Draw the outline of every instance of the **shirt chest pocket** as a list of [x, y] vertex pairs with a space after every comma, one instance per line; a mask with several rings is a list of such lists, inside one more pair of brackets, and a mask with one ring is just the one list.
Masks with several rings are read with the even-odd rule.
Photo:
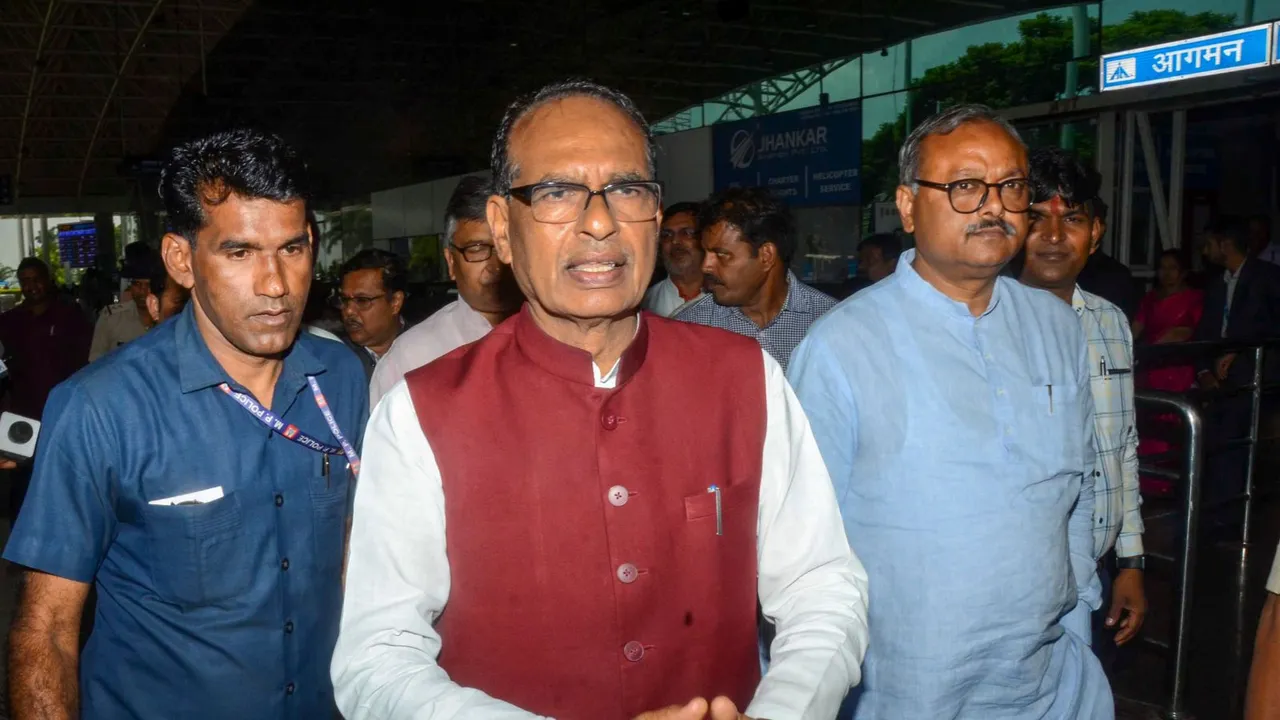
[[1100, 454], [1116, 451], [1124, 447], [1133, 418], [1122, 408], [1132, 408], [1131, 387], [1122, 381], [1123, 375], [1115, 374], [1093, 375], [1090, 380], [1090, 392], [1094, 402], [1095, 450]]
[[313, 528], [312, 537], [318, 567], [331, 568], [341, 564], [345, 539], [349, 494], [351, 487], [345, 461], [340, 459], [331, 463], [331, 474], [311, 478], [309, 487]]
[[164, 600], [188, 608], [227, 604], [244, 594], [252, 584], [259, 569], [256, 560], [263, 555], [257, 545], [266, 539], [250, 535], [245, 523], [238, 495], [233, 491], [212, 502], [189, 505], [145, 505], [142, 513], [151, 554], [150, 572], [155, 591]]

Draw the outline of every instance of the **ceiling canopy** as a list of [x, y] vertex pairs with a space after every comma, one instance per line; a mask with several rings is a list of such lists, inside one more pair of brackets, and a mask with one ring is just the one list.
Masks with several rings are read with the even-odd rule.
[[1054, 6], [1053, 2], [969, 0], [662, 0], [533, 2], [529, 0], [452, 0], [445, 2], [293, 0], [4, 0], [0, 27], [0, 176], [9, 175], [14, 193], [25, 198], [126, 194], [132, 186], [125, 170], [179, 138], [217, 128], [249, 124], [273, 129], [298, 145], [318, 169], [327, 197], [337, 200], [384, 188], [483, 167], [493, 129], [505, 105], [519, 93], [564, 76], [587, 76], [629, 92], [652, 120], [750, 82], [979, 20]]

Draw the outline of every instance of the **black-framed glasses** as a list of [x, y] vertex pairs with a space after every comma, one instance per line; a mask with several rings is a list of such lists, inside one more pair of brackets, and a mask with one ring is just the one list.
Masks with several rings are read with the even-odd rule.
[[386, 293], [373, 296], [348, 296], [340, 294], [335, 295], [333, 299], [334, 305], [341, 309], [353, 304], [360, 311], [369, 310], [376, 301], [386, 297]]
[[684, 239], [695, 240], [699, 237], [695, 227], [687, 226], [679, 228], [664, 228], [659, 231], [659, 239], [662, 241], [668, 241], [676, 239], [678, 237]]
[[642, 222], [655, 219], [661, 208], [662, 183], [655, 181], [627, 181], [608, 184], [599, 190], [592, 190], [587, 186], [575, 183], [547, 182], [510, 188], [507, 194], [520, 200], [530, 206], [535, 221], [546, 223], [568, 223], [577, 221], [587, 209], [593, 197], [599, 195], [616, 220], [624, 222]]
[[1015, 178], [995, 183], [989, 183], [979, 179], [962, 179], [946, 183], [938, 183], [916, 178], [912, 181], [923, 187], [946, 192], [953, 210], [962, 214], [969, 214], [977, 212], [987, 203], [991, 189], [996, 189], [1002, 205], [1005, 210], [1016, 213], [1026, 213], [1031, 205], [1031, 189], [1028, 180], [1024, 178]]
[[461, 255], [465, 261], [473, 263], [484, 262], [488, 260], [492, 257], [494, 250], [494, 245], [490, 243], [473, 243], [463, 246], [459, 246], [451, 242], [450, 247]]

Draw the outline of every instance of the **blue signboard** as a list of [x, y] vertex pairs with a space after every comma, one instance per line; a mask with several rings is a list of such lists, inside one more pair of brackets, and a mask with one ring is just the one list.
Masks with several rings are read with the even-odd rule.
[[1266, 66], [1270, 64], [1272, 52], [1272, 24], [1267, 24], [1105, 55], [1100, 60], [1100, 89], [1105, 91], [1163, 83]]
[[715, 190], [743, 186], [762, 186], [794, 206], [855, 205], [860, 203], [860, 150], [862, 130], [859, 101], [854, 100], [713, 126], [713, 161]]
[[1280, 64], [1280, 22], [1277, 22], [1274, 26], [1272, 32], [1273, 40], [1273, 44], [1275, 48], [1272, 61], [1275, 64]]

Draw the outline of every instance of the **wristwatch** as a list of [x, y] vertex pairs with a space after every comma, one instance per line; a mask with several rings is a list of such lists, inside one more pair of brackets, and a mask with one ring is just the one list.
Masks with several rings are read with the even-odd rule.
[[1132, 569], [1145, 570], [1145, 555], [1140, 555], [1129, 557], [1116, 557], [1116, 566], [1120, 569]]

